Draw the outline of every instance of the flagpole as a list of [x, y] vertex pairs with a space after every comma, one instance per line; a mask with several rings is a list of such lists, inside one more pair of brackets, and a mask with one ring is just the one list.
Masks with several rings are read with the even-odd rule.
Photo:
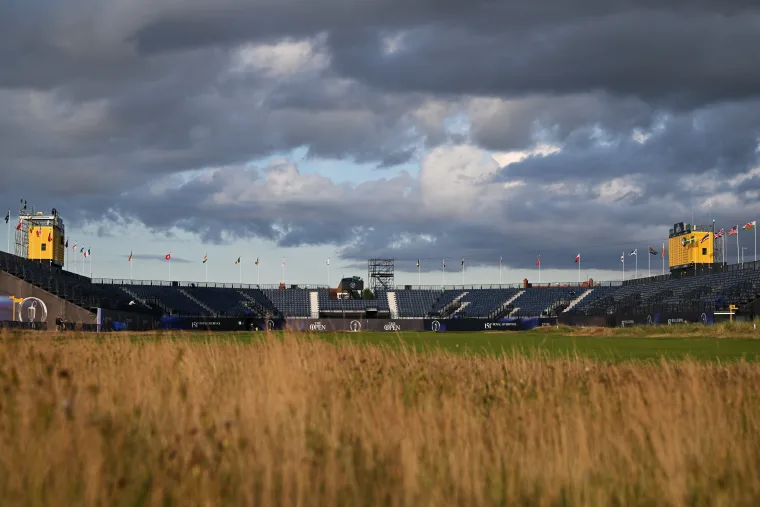
[[755, 263], [757, 260], [757, 229], [756, 220], [753, 228], [754, 230], [754, 251], [755, 249], [754, 258]]
[[502, 285], [502, 260], [500, 257], [499, 272], [499, 285]]
[[740, 258], [739, 239], [739, 229], [738, 224], [736, 228], [737, 232], [736, 234], [737, 252], [737, 264], [740, 264]]
[[205, 282], [208, 283], [208, 263], [207, 258], [206, 256], [206, 261], [204, 262], [205, 274]]
[[417, 266], [418, 270], [418, 286], [421, 286], [421, 269], [419, 261]]
[[328, 257], [327, 263], [328, 287], [330, 286], [330, 260]]
[[170, 283], [172, 278], [171, 275], [171, 251], [169, 254], [169, 264], [168, 268], [169, 272], [169, 281]]
[[441, 286], [443, 287], [445, 284], [445, 260], [443, 260], [442, 263], [442, 279]]
[[463, 287], [464, 285], [464, 259], [463, 259], [461, 268], [462, 272], [461, 271], [462, 282]]
[[623, 281], [625, 281], [625, 268], [624, 251], [622, 255], [623, 271]]
[[637, 252], [636, 250], [635, 261], [635, 278], [638, 279], [638, 267], [637, 269], [638, 257]]
[[578, 282], [580, 286], [581, 276], [581, 260], [579, 256], [578, 269]]
[[651, 253], [647, 252], [648, 254], [647, 259], [648, 257], [648, 277], [651, 277]]
[[242, 261], [238, 263], [239, 267], [239, 283], [242, 284]]
[[260, 285], [260, 263], [257, 262], [257, 285]]
[[661, 255], [662, 253], [662, 275], [666, 274], [665, 273], [665, 257], [664, 242], [662, 245]]
[[90, 278], [92, 281], [92, 258], [91, 253], [87, 256], [89, 257], [90, 271]]
[[130, 264], [130, 280], [132, 283], [133, 279], [133, 262], [131, 254], [130, 256], [129, 262]]
[[11, 235], [10, 216], [10, 208], [8, 211], [8, 223], [7, 221], [8, 229], [8, 236], [7, 241], [8, 247], [8, 251], [9, 255], [11, 253], [10, 249], [11, 241]]

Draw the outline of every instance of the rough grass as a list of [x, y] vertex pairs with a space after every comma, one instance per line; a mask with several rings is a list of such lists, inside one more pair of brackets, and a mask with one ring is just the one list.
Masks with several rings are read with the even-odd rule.
[[473, 357], [444, 352], [417, 353], [411, 349], [335, 344], [303, 335], [272, 337], [246, 344], [239, 342], [200, 343], [173, 336], [136, 342], [118, 338], [58, 341], [48, 336], [32, 340], [7, 335], [0, 344], [0, 494], [5, 505], [258, 505], [421, 506], [538, 505], [757, 505], [760, 500], [760, 365], [740, 361], [729, 364], [686, 362], [611, 363], [582, 358]]

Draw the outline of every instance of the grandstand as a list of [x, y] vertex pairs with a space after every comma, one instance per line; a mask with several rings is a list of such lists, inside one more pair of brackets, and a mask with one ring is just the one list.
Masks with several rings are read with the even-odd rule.
[[0, 252], [0, 270], [86, 309], [106, 308], [118, 310], [141, 311], [186, 316], [280, 316], [290, 318], [320, 317], [341, 314], [366, 316], [369, 311], [398, 318], [459, 318], [540, 317], [555, 316], [564, 311], [586, 315], [611, 314], [622, 311], [635, 312], [724, 309], [730, 304], [746, 305], [760, 296], [760, 262], [725, 266], [725, 271], [697, 276], [677, 277], [667, 275], [618, 283], [554, 286], [464, 286], [455, 288], [399, 287], [392, 290], [378, 289], [371, 299], [332, 299], [328, 287], [259, 287], [251, 285], [93, 279], [69, 272], [51, 264]]
[[[563, 284], [531, 284], [525, 279], [522, 284], [436, 287], [393, 286], [386, 282], [392, 280], [391, 261], [378, 259], [370, 268], [370, 276], [383, 279], [366, 290], [360, 277], [344, 278], [336, 289], [323, 286], [264, 286], [237, 284], [93, 279], [64, 270], [59, 258], [58, 243], [62, 243], [63, 222], [53, 209], [53, 213], [20, 215], [35, 228], [50, 227], [50, 249], [43, 249], [42, 234], [29, 235], [22, 229], [17, 235], [18, 251], [27, 256], [0, 252], [0, 271], [41, 290], [48, 294], [94, 314], [101, 309], [157, 316], [310, 319], [335, 317], [357, 319], [389, 318], [394, 319], [483, 319], [553, 317], [560, 315], [596, 316], [658, 312], [700, 312], [722, 310], [737, 304], [740, 311], [747, 311], [760, 298], [760, 262], [727, 265], [713, 262], [712, 250], [695, 244], [690, 238], [708, 234], [698, 227], [677, 224], [671, 232], [673, 248], [694, 249], [693, 258], [674, 259], [670, 274], [621, 282], [598, 283], [593, 281]], [[40, 259], [40, 251], [48, 255]]]

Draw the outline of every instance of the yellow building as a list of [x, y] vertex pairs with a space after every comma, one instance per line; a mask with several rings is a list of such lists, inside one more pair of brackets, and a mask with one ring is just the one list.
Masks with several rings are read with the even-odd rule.
[[32, 260], [47, 261], [63, 267], [65, 256], [65, 224], [54, 208], [51, 212], [29, 212], [22, 210], [19, 215], [19, 224], [16, 231], [16, 254]]
[[689, 266], [710, 265], [715, 262], [714, 247], [715, 238], [712, 228], [708, 229], [704, 226], [696, 226], [691, 224], [677, 223], [670, 231], [668, 244], [669, 248], [669, 266], [671, 270], [684, 268]]

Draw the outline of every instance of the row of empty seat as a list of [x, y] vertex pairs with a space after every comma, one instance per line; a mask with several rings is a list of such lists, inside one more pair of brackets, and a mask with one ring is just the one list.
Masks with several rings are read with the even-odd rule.
[[373, 299], [331, 299], [329, 289], [207, 287], [191, 285], [94, 283], [89, 278], [66, 271], [44, 262], [33, 261], [0, 252], [0, 269], [86, 309], [103, 308], [194, 316], [262, 316], [307, 317], [338, 312], [360, 312], [375, 309], [379, 312], [393, 312], [393, 317], [406, 318], [434, 317], [439, 318], [468, 318], [529, 317], [555, 315], [565, 310], [586, 315], [610, 314], [621, 311], [647, 311], [651, 308], [681, 309], [686, 308], [720, 309], [732, 304], [742, 305], [754, 301], [760, 294], [760, 270], [742, 269], [681, 278], [667, 276], [615, 285], [587, 287], [557, 287], [474, 289], [397, 289], [391, 294], [385, 290], [378, 290]]

